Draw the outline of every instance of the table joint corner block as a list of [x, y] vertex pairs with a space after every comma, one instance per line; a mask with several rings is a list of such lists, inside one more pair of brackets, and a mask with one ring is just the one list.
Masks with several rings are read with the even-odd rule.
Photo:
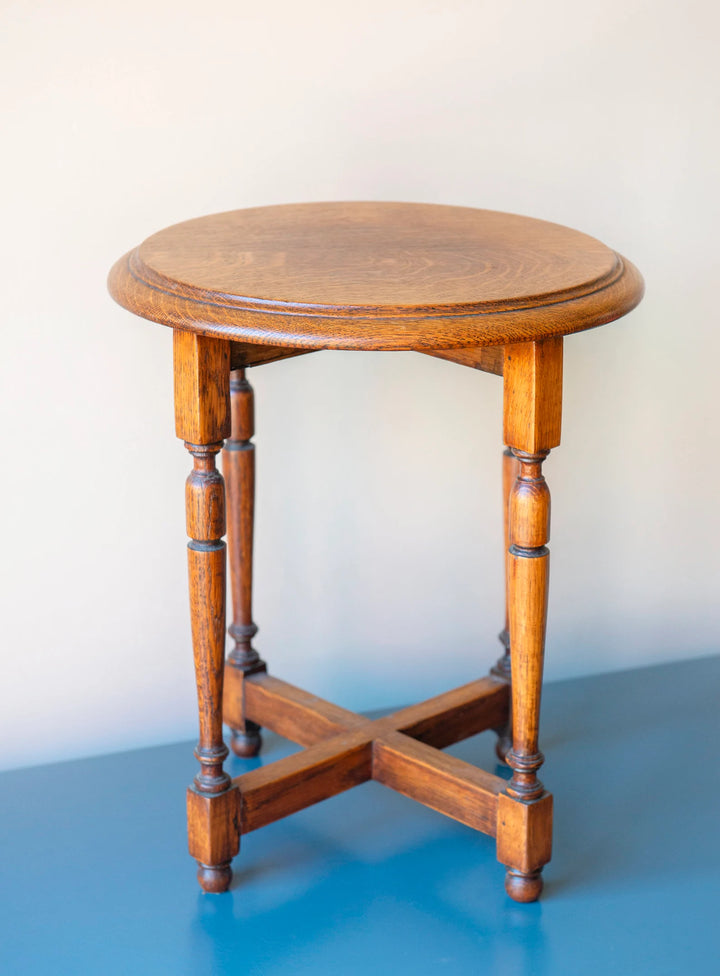
[[552, 852], [553, 795], [546, 792], [536, 799], [526, 800], [511, 796], [505, 791], [498, 796], [497, 817], [497, 860], [510, 869], [528, 875], [538, 872], [550, 861]]
[[232, 784], [220, 794], [205, 794], [192, 785], [187, 790], [188, 842], [190, 855], [202, 865], [227, 865], [239, 851], [240, 843], [240, 791]]

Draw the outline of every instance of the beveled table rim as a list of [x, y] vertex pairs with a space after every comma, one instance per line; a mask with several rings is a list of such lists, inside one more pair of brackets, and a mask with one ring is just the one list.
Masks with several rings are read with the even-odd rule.
[[[543, 293], [479, 301], [391, 306], [387, 305], [331, 304], [229, 294], [170, 277], [145, 263], [141, 252], [145, 246], [167, 232], [244, 212], [282, 210], [284, 205], [215, 214], [176, 224], [154, 235], [116, 261], [107, 280], [110, 293], [118, 303], [136, 315], [167, 326], [209, 336], [255, 344], [304, 349], [415, 350], [423, 351], [499, 345], [571, 334], [605, 324], [623, 316], [638, 304], [645, 292], [642, 277], [630, 261], [598, 242], [612, 260], [600, 275]], [[541, 224], [577, 235], [579, 242], [595, 238], [551, 222], [477, 209], [477, 213], [528, 221], [528, 225]], [[472, 211], [478, 208], [447, 208], [441, 205], [438, 210]]]

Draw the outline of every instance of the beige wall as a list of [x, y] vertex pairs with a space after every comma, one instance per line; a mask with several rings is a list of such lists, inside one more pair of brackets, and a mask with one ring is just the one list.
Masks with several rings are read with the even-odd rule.
[[[542, 4], [406, 0], [187, 3], [165, 0], [111, 3], [4, 3], [0, 47], [3, 153], [3, 546], [0, 765], [8, 767], [167, 741], [195, 734], [194, 696], [185, 594], [183, 484], [189, 461], [173, 434], [169, 331], [134, 318], [110, 302], [103, 282], [112, 260], [154, 230], [191, 216], [237, 207], [317, 199], [399, 199], [475, 205], [529, 214], [578, 227], [631, 256], [647, 277], [647, 300], [627, 320], [567, 341], [564, 443], [545, 466], [553, 497], [553, 565], [547, 672], [553, 679], [718, 652], [717, 365], [720, 359], [717, 301], [719, 18], [711, 2], [549, 0]], [[281, 675], [357, 709], [401, 703], [484, 672], [499, 650], [495, 636], [501, 624], [500, 383], [495, 378], [418, 355], [324, 353], [263, 368], [254, 375], [258, 404], [257, 618], [261, 628], [258, 645]]]

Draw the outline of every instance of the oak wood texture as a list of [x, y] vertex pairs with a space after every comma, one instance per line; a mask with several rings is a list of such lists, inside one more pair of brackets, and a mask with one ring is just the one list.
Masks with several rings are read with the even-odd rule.
[[[507, 602], [512, 695], [511, 700], [512, 746], [504, 757], [514, 772], [506, 794], [516, 801], [527, 804], [536, 803], [544, 796], [544, 787], [536, 776], [544, 758], [538, 747], [540, 705], [549, 583], [549, 554], [546, 544], [549, 539], [550, 496], [542, 471], [542, 464], [549, 451], [560, 443], [562, 405], [563, 337], [552, 338], [505, 346], [503, 374], [503, 410], [504, 438], [517, 462], [516, 476], [510, 492], [508, 516], [509, 547], [506, 568]], [[534, 901], [542, 890], [541, 864], [525, 869], [529, 834], [511, 858], [508, 845], [499, 845], [498, 856], [507, 865], [506, 890], [516, 901]]]
[[592, 237], [556, 224], [516, 215], [462, 207], [403, 203], [350, 202], [285, 205], [234, 211], [188, 221], [160, 231], [120, 260], [110, 272], [109, 287], [114, 299], [134, 313], [177, 329], [267, 346], [425, 351], [499, 345], [566, 334], [606, 323], [628, 312], [642, 298], [642, 279], [632, 264]]
[[233, 779], [240, 834], [249, 832], [366, 781], [372, 779], [490, 836], [502, 838], [497, 855], [509, 868], [507, 890], [518, 901], [537, 898], [542, 887], [540, 871], [550, 856], [551, 796], [544, 792], [531, 803], [507, 793], [507, 781], [441, 752], [441, 748], [496, 725], [509, 715], [509, 688], [507, 682], [491, 675], [381, 718], [371, 721], [261, 671], [248, 675], [230, 667], [225, 676], [225, 720], [234, 723], [239, 712], [306, 748], [301, 752]]
[[560, 444], [562, 409], [563, 337], [555, 337], [541, 342], [529, 342], [505, 346], [503, 371], [504, 383], [503, 412], [504, 440], [507, 445], [531, 453], [550, 450]]
[[492, 676], [474, 681], [415, 705], [409, 706], [396, 712], [385, 722], [397, 730], [421, 742], [440, 749], [490, 728], [507, 716], [508, 708], [508, 690]]
[[[328, 203], [259, 208], [204, 217], [159, 232], [115, 264], [108, 283], [115, 300], [135, 313], [174, 328], [175, 429], [194, 459], [186, 490], [190, 604], [200, 730], [196, 754], [201, 766], [188, 793], [189, 844], [204, 890], [227, 891], [240, 836], [371, 778], [497, 839], [498, 860], [506, 866], [506, 891], [517, 902], [536, 900], [542, 889], [542, 868], [551, 857], [552, 799], [540, 781], [539, 721], [548, 589], [550, 495], [541, 470], [544, 459], [561, 441], [563, 336], [617, 319], [641, 301], [644, 284], [633, 265], [593, 238], [558, 225], [519, 216], [469, 208], [395, 203]], [[377, 720], [366, 719], [269, 675], [253, 644], [252, 569], [255, 478], [254, 397], [246, 369], [321, 349], [410, 350], [503, 376], [503, 531], [505, 536], [506, 618], [501, 638], [505, 651], [489, 676]], [[241, 756], [257, 753], [262, 725], [304, 746], [297, 754], [230, 780], [223, 766], [228, 751], [222, 739], [222, 717], [233, 731], [233, 748]], [[510, 782], [443, 754], [440, 749], [487, 728], [499, 733], [498, 754], [513, 770]], [[225, 498], [228, 502], [233, 646], [225, 663]], [[214, 464], [221, 448], [226, 484]]]
[[509, 866], [506, 875], [506, 890], [513, 899], [520, 902], [536, 901], [543, 889], [542, 868], [551, 859], [552, 847], [553, 797], [547, 793], [530, 802], [522, 801], [503, 792], [498, 798], [497, 823], [497, 857], [500, 862]]
[[[518, 464], [510, 448], [503, 450], [502, 469], [502, 482], [503, 516], [502, 523], [504, 543], [505, 612], [504, 626], [498, 637], [505, 651], [491, 670], [492, 674], [510, 683], [511, 677], [511, 665], [509, 619], [509, 567], [510, 559], [509, 548], [510, 544], [509, 531], [509, 505], [511, 491], [518, 473]], [[501, 762], [505, 761], [512, 744], [511, 712], [506, 722], [495, 729], [498, 736], [496, 747], [496, 755]]]
[[[254, 392], [245, 375], [245, 368], [230, 372], [231, 437], [225, 441], [222, 457], [223, 470], [226, 484], [228, 519], [228, 546], [233, 618], [228, 631], [235, 644], [227, 658], [227, 666], [247, 673], [265, 669], [265, 665], [251, 642], [259, 630], [252, 617], [252, 583], [255, 487], [255, 447], [252, 441], [255, 429]], [[260, 729], [256, 723], [245, 719], [240, 713], [236, 725], [232, 727], [231, 745], [234, 753], [242, 758], [257, 755], [261, 745]]]
[[475, 348], [467, 348], [448, 350], [438, 350], [425, 353], [428, 355], [497, 375], [503, 376], [504, 354], [504, 347], [492, 346]]
[[231, 879], [230, 860], [237, 851], [231, 830], [226, 823], [227, 799], [221, 798], [233, 785], [222, 765], [229, 752], [223, 740], [221, 710], [224, 670], [226, 567], [225, 534], [225, 496], [223, 479], [214, 462], [224, 439], [230, 432], [229, 390], [229, 343], [189, 333], [174, 333], [174, 379], [176, 430], [193, 458], [193, 468], [186, 482], [186, 530], [190, 540], [187, 547], [191, 625], [199, 716], [199, 740], [195, 753], [201, 767], [188, 794], [189, 849], [198, 862], [198, 879], [206, 892], [226, 891]]
[[232, 878], [231, 860], [239, 851], [240, 837], [237, 788], [231, 788], [218, 795], [208, 796], [191, 786], [187, 792], [188, 845], [190, 854], [198, 863], [197, 879], [205, 891], [212, 893], [220, 893], [227, 890]]
[[[527, 804], [540, 800], [546, 791], [536, 775], [544, 760], [538, 746], [540, 707], [548, 597], [549, 553], [546, 544], [549, 538], [550, 494], [541, 470], [548, 451], [532, 455], [513, 447], [512, 452], [518, 463], [517, 476], [510, 494], [509, 515], [508, 607], [512, 702], [512, 746], [505, 756], [514, 773], [506, 791], [509, 797]], [[541, 864], [527, 870], [523, 866], [528, 847], [522, 846], [522, 858], [502, 861], [507, 865], [506, 890], [517, 901], [534, 901], [542, 891]], [[555, 438], [551, 423], [545, 423], [541, 414], [539, 428], [549, 431], [545, 444]], [[535, 414], [531, 412], [530, 428], [537, 429]], [[502, 860], [507, 849], [500, 847], [497, 856]], [[551, 401], [547, 409], [554, 415], [555, 405]], [[516, 416], [514, 422], [517, 429], [521, 427]], [[533, 375], [529, 369], [528, 382]]]
[[491, 836], [496, 836], [498, 797], [505, 785], [505, 781], [472, 765], [399, 733], [391, 733], [374, 743], [373, 779], [445, 815]]
[[239, 707], [256, 721], [265, 725], [278, 735], [304, 746], [308, 746], [357, 726], [362, 720], [352, 712], [348, 711], [268, 674], [246, 680], [235, 671], [228, 671], [225, 684], [224, 719], [231, 726], [236, 719]]
[[242, 713], [287, 739], [304, 746], [312, 745], [327, 738], [361, 726], [372, 728], [374, 736], [379, 729], [399, 731], [440, 749], [489, 728], [507, 714], [509, 694], [507, 684], [492, 677], [477, 680], [372, 722], [266, 673], [261, 673], [246, 677], [232, 669], [227, 669], [225, 679], [224, 720], [231, 726]]
[[230, 343], [210, 340], [206, 337], [176, 330], [173, 335], [175, 423], [177, 436], [184, 441], [193, 444], [207, 444], [218, 443], [230, 435], [229, 382]]
[[483, 678], [377, 720], [366, 719], [263, 672], [246, 675], [228, 668], [225, 687], [225, 720], [234, 722], [240, 699], [245, 716], [306, 747], [303, 751], [233, 779], [233, 786], [237, 788], [241, 833], [249, 832], [372, 778], [494, 837], [497, 827], [498, 796], [507, 781], [441, 753], [439, 749], [491, 727], [508, 716], [509, 685], [493, 677]]
[[296, 349], [286, 347], [268, 346], [242, 342], [233, 340], [230, 344], [231, 371], [267, 364], [285, 359], [307, 354], [314, 350]]
[[241, 832], [245, 834], [368, 780], [371, 776], [372, 758], [372, 743], [360, 732], [346, 732], [332, 740], [320, 742], [302, 752], [240, 776], [234, 782], [238, 788]]
[[518, 463], [510, 448], [506, 447], [503, 452], [502, 459], [502, 481], [503, 517], [502, 524], [504, 544], [505, 588], [505, 616], [504, 627], [499, 636], [500, 641], [504, 649], [504, 654], [498, 662], [496, 673], [509, 679], [510, 675], [509, 615], [508, 573], [510, 536], [509, 535], [509, 508], [511, 492], [518, 473]]

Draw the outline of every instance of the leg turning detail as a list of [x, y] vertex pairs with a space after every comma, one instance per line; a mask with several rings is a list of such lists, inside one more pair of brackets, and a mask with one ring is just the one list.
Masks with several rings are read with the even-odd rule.
[[[226, 481], [228, 520], [228, 540], [233, 619], [228, 631], [235, 644], [227, 658], [226, 667], [238, 669], [245, 675], [265, 670], [265, 665], [252, 645], [252, 640], [258, 630], [252, 619], [252, 586], [255, 474], [255, 449], [252, 439], [254, 432], [254, 392], [246, 378], [244, 368], [231, 372], [230, 393], [232, 424], [230, 437], [225, 443], [223, 453], [223, 469]], [[260, 726], [244, 717], [239, 725], [232, 727], [232, 749], [235, 754], [244, 758], [256, 756], [261, 748]], [[237, 710], [241, 715], [244, 707], [241, 701]]]

